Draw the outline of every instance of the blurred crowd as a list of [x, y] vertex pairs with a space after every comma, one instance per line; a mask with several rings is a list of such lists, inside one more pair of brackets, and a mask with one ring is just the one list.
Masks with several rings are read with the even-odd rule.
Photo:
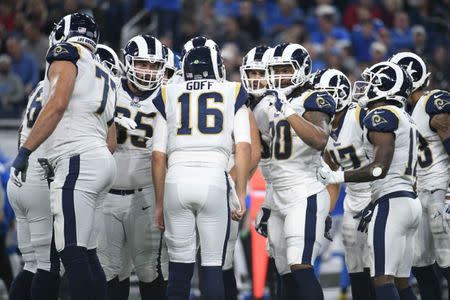
[[353, 82], [365, 67], [386, 59], [394, 53], [405, 50], [413, 51], [425, 59], [432, 74], [431, 87], [449, 90], [450, 61], [447, 57], [450, 47], [450, 0], [276, 0], [83, 0], [0, 0], [0, 118], [18, 118], [26, 105], [26, 97], [43, 75], [45, 66], [45, 57], [48, 46], [47, 38], [55, 22], [65, 15], [77, 11], [81, 11], [93, 15], [99, 25], [101, 34], [100, 40], [120, 53], [122, 28], [137, 12], [146, 11], [150, 21], [155, 20], [154, 32], [145, 32], [155, 35], [178, 54], [184, 42], [197, 35], [204, 35], [215, 40], [221, 48], [229, 80], [240, 80], [239, 67], [246, 52], [258, 44], [273, 46], [282, 42], [298, 42], [308, 49], [313, 61], [313, 71], [323, 68], [336, 68], [347, 74]]

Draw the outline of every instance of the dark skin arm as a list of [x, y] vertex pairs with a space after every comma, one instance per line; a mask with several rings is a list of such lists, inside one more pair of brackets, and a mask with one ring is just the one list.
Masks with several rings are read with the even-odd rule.
[[325, 147], [327, 143], [329, 135], [329, 130], [328, 125], [330, 121], [330, 117], [326, 114], [322, 112], [316, 111], [307, 111], [301, 116], [297, 114], [294, 114], [288, 117], [287, 120], [296, 133], [306, 144], [315, 149], [322, 151]]
[[[334, 209], [336, 204], [339, 197], [340, 184], [328, 184], [326, 187], [330, 196], [330, 208], [329, 212], [332, 212]], [[332, 160], [330, 155], [328, 151], [325, 150], [323, 156], [324, 161], [326, 162], [333, 171], [337, 171], [338, 167]]]
[[436, 131], [442, 142], [443, 141], [447, 139], [450, 138], [450, 114], [446, 113], [435, 114], [431, 119], [430, 122], [431, 127]]
[[117, 137], [116, 126], [114, 122], [113, 122], [111, 126], [109, 127], [107, 135], [107, 146], [108, 148], [112, 155], [115, 151], [117, 146]]
[[23, 147], [32, 151], [36, 150], [53, 132], [62, 118], [67, 107], [72, 94], [77, 74], [76, 66], [73, 63], [65, 61], [55, 61], [50, 66], [48, 70], [48, 78], [50, 82], [50, 90], [48, 103], [42, 110], [33, 127], [28, 138], [24, 144]]
[[[394, 153], [395, 145], [395, 137], [393, 133], [387, 132], [380, 132], [370, 131], [368, 134], [369, 139], [374, 146], [374, 150], [375, 156], [374, 160], [368, 165], [355, 170], [344, 171], [345, 182], [368, 182], [373, 181], [379, 179], [385, 178], [390, 167]], [[377, 177], [373, 176], [373, 169], [377, 167], [381, 167], [382, 171], [381, 175]]]
[[154, 185], [155, 191], [155, 202], [156, 206], [155, 211], [156, 221], [156, 225], [162, 232], [164, 229], [163, 205], [164, 195], [164, 186], [166, 173], [167, 157], [166, 153], [161, 152], [157, 151], [152, 151], [152, 177]]

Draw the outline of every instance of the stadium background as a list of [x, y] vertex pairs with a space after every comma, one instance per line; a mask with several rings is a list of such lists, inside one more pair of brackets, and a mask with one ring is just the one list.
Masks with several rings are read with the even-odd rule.
[[[93, 15], [100, 27], [100, 41], [110, 46], [119, 53], [128, 39], [137, 34], [148, 33], [157, 37], [177, 54], [185, 42], [196, 35], [204, 35], [215, 40], [221, 48], [229, 80], [240, 80], [239, 67], [246, 52], [258, 44], [273, 46], [282, 42], [295, 42], [304, 45], [311, 54], [313, 71], [323, 68], [336, 68], [347, 74], [351, 81], [357, 79], [364, 68], [387, 58], [398, 51], [407, 50], [419, 54], [426, 62], [431, 73], [431, 88], [449, 89], [450, 62], [448, 58], [450, 30], [450, 0], [433, 1], [421, 0], [259, 0], [247, 1], [227, 0], [16, 0], [0, 0], [0, 176], [6, 181], [8, 165], [17, 148], [17, 130], [26, 102], [26, 97], [43, 75], [49, 34], [55, 22], [67, 14], [79, 11]], [[325, 288], [326, 299], [337, 299], [340, 287], [346, 284], [345, 272], [341, 274], [343, 262], [341, 241], [338, 231], [334, 241], [322, 257], [321, 280]], [[0, 277], [8, 279], [5, 272], [7, 256], [2, 255], [5, 239], [14, 270], [21, 262], [16, 254], [14, 223], [11, 209], [7, 202], [0, 217]], [[250, 222], [248, 218], [243, 225], [237, 259], [238, 279], [243, 296], [251, 293], [250, 268], [248, 263], [250, 238]], [[264, 191], [260, 183], [254, 183], [250, 193], [252, 199], [260, 197]], [[335, 215], [335, 230], [339, 231], [339, 205]]]

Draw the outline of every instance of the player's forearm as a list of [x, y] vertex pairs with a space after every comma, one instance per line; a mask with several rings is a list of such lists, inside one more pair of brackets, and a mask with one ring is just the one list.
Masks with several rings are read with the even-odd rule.
[[239, 197], [245, 196], [246, 192], [246, 186], [249, 175], [250, 167], [251, 148], [250, 144], [245, 142], [241, 142], [236, 145], [235, 165], [236, 167], [236, 192]]
[[166, 172], [166, 154], [155, 150], [152, 154], [152, 176], [155, 192], [155, 200], [156, 208], [162, 209], [163, 205], [164, 193], [164, 188]]
[[261, 146], [260, 133], [256, 123], [256, 121], [252, 112], [249, 112], [250, 127], [251, 139], [251, 155], [250, 168], [249, 177], [251, 177], [256, 170], [259, 162], [261, 158]]
[[330, 207], [329, 212], [331, 213], [334, 209], [336, 204], [339, 197], [340, 184], [330, 184], [326, 186], [326, 187], [330, 196]]
[[294, 130], [297, 135], [308, 145], [313, 148], [317, 150], [323, 150], [327, 144], [329, 133], [325, 130], [319, 126], [315, 125], [297, 114], [295, 114], [288, 117], [287, 119], [291, 126]]
[[113, 122], [111, 126], [109, 127], [107, 137], [107, 146], [109, 150], [111, 153], [112, 155], [115, 151], [117, 146], [117, 136], [115, 123]]
[[32, 151], [36, 150], [53, 132], [62, 118], [65, 110], [57, 106], [47, 105], [42, 110], [33, 127], [28, 138], [22, 146]]

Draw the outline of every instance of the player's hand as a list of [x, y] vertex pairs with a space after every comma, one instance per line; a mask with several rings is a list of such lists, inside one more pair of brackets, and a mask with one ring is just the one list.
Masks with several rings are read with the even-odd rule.
[[331, 215], [329, 215], [326, 217], [325, 224], [325, 228], [324, 237], [330, 241], [333, 241], [331, 234], [332, 223], [332, 219]]
[[[444, 204], [441, 208], [436, 210], [434, 214], [431, 217], [434, 222], [438, 222], [439, 225], [442, 221], [442, 225], [445, 231], [448, 232], [450, 231], [450, 200], [446, 200]], [[443, 218], [440, 220], [435, 220], [439, 218]]]
[[279, 91], [275, 90], [267, 90], [264, 95], [269, 95], [273, 96], [274, 101], [273, 99], [272, 105], [274, 105], [275, 109], [280, 113], [286, 118], [296, 113], [292, 108], [289, 102], [288, 102], [285, 94]]
[[265, 207], [261, 207], [261, 208], [257, 215], [255, 219], [255, 228], [258, 233], [264, 237], [268, 237], [268, 219], [270, 218], [271, 210]]
[[447, 224], [447, 228], [450, 228], [450, 200], [446, 200], [445, 205], [444, 203], [443, 213], [443, 217]]
[[332, 184], [340, 183], [344, 182], [344, 172], [342, 171], [332, 171], [328, 165], [324, 162], [323, 162], [321, 167], [319, 167], [316, 171], [316, 177], [318, 181], [325, 185]]
[[229, 192], [228, 194], [231, 211], [238, 210], [242, 209], [241, 208], [241, 204], [238, 196], [236, 192], [236, 190], [235, 183], [230, 174], [227, 174], [228, 182], [230, 186], [229, 187]]
[[361, 232], [367, 232], [368, 226], [370, 222], [377, 204], [376, 202], [370, 202], [366, 207], [353, 217], [355, 219], [361, 219], [359, 224], [357, 230]]
[[136, 129], [137, 125], [135, 121], [129, 118], [121, 116], [119, 116], [114, 118], [115, 123], [123, 127], [128, 130], [131, 130]]
[[18, 154], [15, 159], [12, 165], [10, 174], [12, 182], [15, 184], [19, 187], [23, 186], [22, 185], [26, 180], [26, 174], [28, 166], [29, 155], [33, 152], [23, 147], [21, 147], [18, 152]]
[[55, 175], [53, 167], [50, 165], [49, 161], [45, 158], [38, 158], [38, 163], [39, 163], [41, 167], [42, 173], [40, 171], [40, 179], [42, 180], [46, 180], [49, 182], [55, 181], [54, 180]]
[[155, 210], [155, 218], [156, 226], [159, 230], [164, 231], [165, 228], [164, 219], [163, 209], [157, 207]]
[[243, 195], [238, 195], [240, 206], [239, 208], [232, 211], [231, 214], [231, 218], [235, 221], [240, 221], [243, 217], [246, 211], [245, 200], [246, 196], [245, 192]]

